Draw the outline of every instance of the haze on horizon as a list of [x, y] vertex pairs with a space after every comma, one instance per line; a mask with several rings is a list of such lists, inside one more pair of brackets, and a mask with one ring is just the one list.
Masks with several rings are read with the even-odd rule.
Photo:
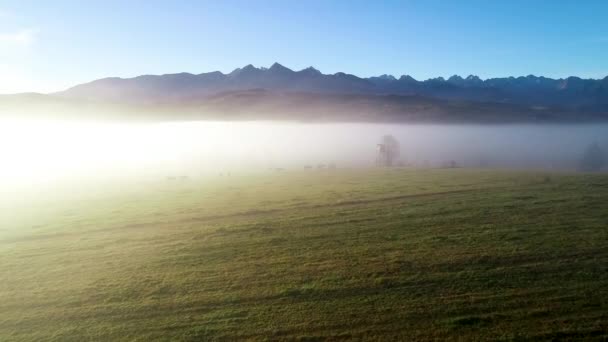
[[608, 340], [608, 213], [608, 1], [448, 0], [291, 0], [75, 1], [7, 0], [0, 2], [0, 275], [0, 341], [158, 341], [315, 341], [324, 340], [399, 341], [456, 340]]
[[477, 75], [483, 78], [534, 75], [558, 78], [573, 76], [599, 79], [608, 76], [608, 25], [603, 18], [608, 9], [605, 1], [588, 1], [582, 6], [573, 2], [556, 5], [551, 1], [519, 1], [501, 2], [389, 1], [378, 3], [363, 1], [309, 1], [297, 3], [270, 1], [259, 4], [246, 1], [196, 2], [169, 3], [158, 1], [111, 1], [82, 3], [66, 0], [49, 3], [29, 0], [7, 0], [0, 5], [0, 93], [33, 92], [53, 92], [96, 79], [113, 76], [119, 77], [184, 72], [199, 73], [217, 70], [226, 73], [244, 65], [268, 66], [277, 61], [296, 70], [313, 66], [325, 73], [346, 72], [362, 77], [392, 74], [396, 76], [407, 74], [420, 80], [436, 77]]
[[389, 134], [395, 137], [401, 145], [401, 154], [396, 162], [402, 166], [424, 169], [448, 167], [452, 162], [456, 167], [499, 169], [528, 169], [544, 171], [577, 171], [586, 148], [594, 141], [608, 148], [608, 125], [422, 125], [347, 123], [308, 123], [263, 121], [237, 122], [203, 121], [129, 123], [125, 122], [36, 121], [0, 120], [0, 150], [3, 166], [0, 170], [0, 187], [7, 191], [0, 199], [13, 200], [12, 191], [22, 192], [29, 189], [35, 193], [48, 187], [61, 186], [76, 187], [98, 183], [119, 182], [165, 181], [170, 178], [181, 177], [198, 180], [226, 173], [274, 172], [278, 169], [292, 171], [309, 171], [332, 164], [341, 169], [373, 167], [377, 153], [376, 148], [382, 136]]
[[[377, 87], [365, 90], [370, 97], [347, 102], [316, 91], [329, 84], [347, 87], [327, 87], [329, 93], [359, 89], [344, 75], [315, 83], [303, 76], [300, 87], [289, 88], [296, 83], [290, 71], [281, 79], [282, 66], [268, 70], [268, 79], [281, 82], [257, 83], [246, 75], [225, 86], [208, 82], [208, 93], [198, 92], [187, 79], [169, 79], [164, 85], [178, 84], [177, 89], [143, 83], [121, 89], [112, 84], [103, 89], [128, 103], [130, 90], [155, 90], [141, 97], [151, 102], [174, 98], [176, 107], [162, 116], [163, 123], [19, 122], [30, 112], [44, 112], [44, 119], [95, 119], [92, 112], [121, 120], [159, 115], [150, 109], [82, 105], [84, 99], [100, 100], [96, 85], [66, 105], [61, 97], [28, 98], [6, 97], [8, 105], [0, 106], [2, 133], [0, 150], [7, 166], [0, 173], [4, 183], [20, 180], [74, 178], [78, 175], [146, 173], [148, 169], [161, 168], [160, 176], [209, 170], [216, 172], [239, 165], [262, 168], [292, 168], [334, 162], [345, 167], [371, 165], [375, 146], [382, 134], [394, 134], [404, 145], [404, 162], [437, 167], [453, 160], [464, 166], [518, 167], [575, 170], [583, 149], [595, 141], [606, 147], [605, 103], [595, 90], [604, 90], [608, 68], [608, 23], [602, 17], [608, 10], [606, 1], [589, 1], [585, 5], [519, 1], [501, 2], [389, 1], [378, 3], [363, 1], [252, 2], [235, 0], [169, 3], [160, 1], [112, 1], [81, 3], [71, 0], [49, 3], [9, 0], [0, 5], [0, 93], [31, 92], [56, 92], [100, 78], [188, 72], [195, 74], [217, 70], [225, 74], [249, 64], [266, 68], [277, 61], [296, 71], [312, 66], [327, 74], [344, 72], [363, 77], [391, 74], [397, 77], [406, 74], [420, 80], [438, 77], [477, 75], [483, 79], [534, 74], [561, 79], [572, 75], [603, 80], [592, 87], [576, 83], [568, 93], [577, 95], [580, 87], [588, 91], [580, 103], [600, 97], [598, 115], [585, 118], [585, 112], [571, 111], [564, 114], [551, 108], [555, 101], [536, 102], [570, 97], [542, 89], [533, 97], [501, 102], [506, 94], [487, 88], [474, 97], [466, 86], [460, 95], [438, 92], [430, 85], [424, 99], [417, 103], [420, 87], [396, 93], [389, 87], [376, 98]], [[318, 97], [245, 94], [252, 102], [240, 101], [240, 92], [252, 87], [275, 86], [269, 91], [305, 89]], [[189, 108], [187, 98], [236, 91], [203, 109], [198, 97]], [[316, 123], [227, 123], [231, 120], [311, 121]], [[397, 94], [399, 101], [387, 102], [385, 97]], [[535, 95], [516, 84], [519, 93]], [[417, 125], [406, 126], [408, 114]], [[196, 167], [183, 160], [207, 163]], [[500, 127], [496, 123], [525, 125]], [[186, 120], [215, 120], [211, 122], [192, 122]], [[338, 121], [322, 125], [323, 119]], [[494, 100], [498, 105], [482, 106]]]

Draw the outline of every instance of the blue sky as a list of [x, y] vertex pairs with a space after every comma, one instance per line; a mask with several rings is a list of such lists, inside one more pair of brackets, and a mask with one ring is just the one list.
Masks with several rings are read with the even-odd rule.
[[128, 77], [144, 74], [159, 74], [185, 71], [195, 73], [218, 70], [226, 72], [250, 63], [256, 66], [269, 66], [276, 61], [293, 69], [301, 69], [312, 65], [326, 73], [342, 71], [362, 76], [370, 76], [388, 73], [396, 76], [407, 74], [419, 79], [441, 76], [476, 74], [483, 78], [534, 74], [555, 77], [576, 76], [602, 78], [608, 75], [608, 1], [574, 1], [564, 0], [536, 1], [472, 1], [406, 1], [295, 1], [244, 1], [228, 0], [206, 1], [174, 1], [138, 0], [124, 1], [0, 0], [0, 93], [27, 91], [54, 91], [97, 78], [112, 76]]

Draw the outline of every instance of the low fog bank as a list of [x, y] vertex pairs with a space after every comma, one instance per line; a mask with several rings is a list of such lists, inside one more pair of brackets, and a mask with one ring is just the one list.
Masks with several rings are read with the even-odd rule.
[[139, 94], [142, 88], [136, 87], [131, 95], [109, 89], [112, 100], [103, 96], [70, 96], [66, 94], [39, 94], [31, 93], [8, 95], [0, 95], [0, 119], [16, 118], [37, 120], [56, 119], [87, 121], [156, 122], [194, 121], [295, 121], [311, 123], [348, 123], [453, 124], [595, 124], [608, 122], [608, 113], [588, 108], [578, 108], [477, 101], [453, 98], [428, 97], [419, 95], [397, 95], [330, 92], [303, 92], [273, 91], [262, 88], [245, 89], [215, 93], [173, 93], [163, 89], [157, 94]]
[[528, 168], [554, 170], [578, 170], [586, 148], [596, 141], [605, 155], [608, 148], [608, 125], [408, 125], [374, 124], [311, 124], [276, 122], [208, 122], [142, 123], [108, 123], [53, 121], [5, 121], [0, 122], [0, 180], [4, 187], [21, 184], [33, 185], [75, 179], [96, 179], [112, 177], [161, 177], [166, 180], [248, 170], [313, 169], [329, 167], [373, 167], [377, 157], [377, 145], [385, 134], [393, 135], [401, 145], [400, 157], [394, 164], [402, 166], [419, 167]]

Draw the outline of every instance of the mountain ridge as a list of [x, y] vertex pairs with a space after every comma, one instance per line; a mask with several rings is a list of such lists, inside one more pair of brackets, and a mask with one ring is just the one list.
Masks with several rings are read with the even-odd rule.
[[417, 95], [442, 99], [462, 100], [540, 106], [553, 106], [594, 111], [608, 111], [608, 76], [602, 79], [584, 79], [574, 76], [556, 79], [531, 75], [524, 76], [482, 79], [475, 75], [462, 76], [454, 75], [448, 78], [438, 77], [420, 81], [408, 75], [402, 75], [398, 78], [388, 74], [366, 78], [342, 72], [331, 74], [324, 74], [312, 66], [298, 71], [293, 70], [275, 62], [268, 68], [254, 66], [250, 64], [227, 73], [216, 71], [197, 74], [189, 73], [180, 73], [157, 75], [145, 75], [129, 78], [109, 77], [74, 86], [64, 91], [55, 94], [63, 97], [115, 102], [138, 103], [176, 103], [185, 98], [199, 97], [203, 98], [227, 91], [240, 91], [259, 88], [280, 92], [298, 92], [352, 94], [398, 95]]
[[584, 79], [577, 77], [553, 79], [531, 75], [516, 77], [482, 79], [475, 75], [440, 77], [419, 81], [408, 75], [397, 77], [387, 74], [365, 78], [342, 72], [324, 74], [313, 67], [295, 71], [275, 62], [268, 68], [247, 65], [227, 73], [216, 71], [195, 74], [186, 72], [160, 75], [142, 75], [130, 78], [109, 77], [78, 85], [55, 94], [32, 94], [0, 95], [0, 117], [17, 117], [128, 120], [274, 120], [358, 122], [444, 123], [500, 124], [521, 123], [608, 123], [608, 79]]

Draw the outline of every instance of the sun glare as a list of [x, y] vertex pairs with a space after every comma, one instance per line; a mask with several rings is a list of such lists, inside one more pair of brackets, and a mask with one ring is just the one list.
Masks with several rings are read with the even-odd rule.
[[[0, 153], [2, 160], [0, 171], [0, 183], [3, 187], [31, 185], [69, 180], [92, 179], [111, 176], [142, 176], [154, 174], [171, 174], [194, 164], [201, 168], [221, 168], [221, 164], [231, 160], [233, 165], [244, 159], [261, 161], [285, 147], [276, 142], [288, 140], [288, 133], [276, 133], [269, 124], [252, 123], [245, 125], [226, 122], [180, 123], [130, 123], [5, 120], [0, 123]], [[295, 143], [292, 136], [291, 144]]]

